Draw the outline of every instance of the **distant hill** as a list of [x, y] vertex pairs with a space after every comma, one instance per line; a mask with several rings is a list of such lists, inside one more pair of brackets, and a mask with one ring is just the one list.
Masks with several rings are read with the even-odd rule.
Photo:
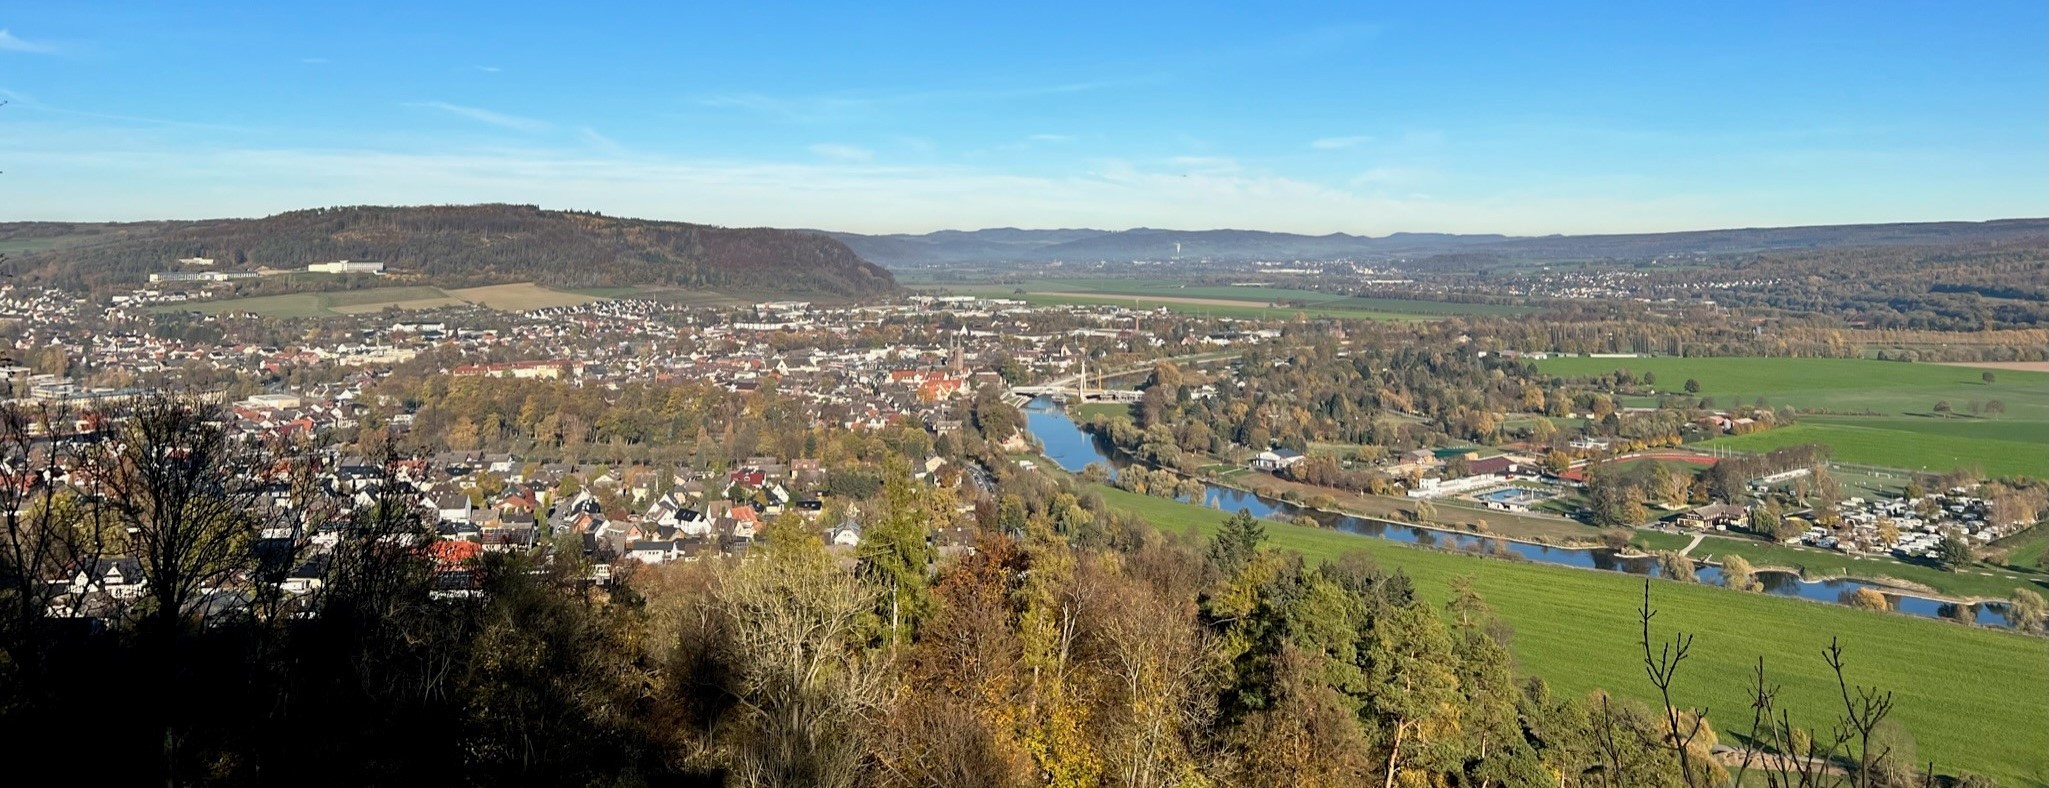
[[290, 212], [263, 218], [118, 224], [0, 223], [0, 249], [9, 250], [17, 277], [80, 288], [141, 282], [152, 272], [173, 270], [179, 258], [206, 257], [223, 269], [290, 268], [343, 259], [385, 262], [392, 271], [416, 272], [441, 285], [459, 286], [530, 280], [560, 288], [665, 285], [794, 294], [871, 295], [895, 290], [894, 277], [836, 240], [812, 232], [761, 228], [740, 229], [539, 209], [529, 205], [493, 205], [325, 208]]
[[1984, 222], [1946, 222], [1737, 229], [1637, 234], [1527, 237], [1400, 232], [1380, 238], [1339, 233], [1319, 236], [1244, 230], [1169, 230], [1144, 228], [1116, 231], [1086, 229], [945, 231], [919, 235], [871, 235], [829, 233], [868, 259], [893, 267], [954, 262], [977, 263], [1167, 259], [1175, 255], [1177, 242], [1182, 259], [1247, 260], [1407, 259], [1416, 264], [1462, 267], [1507, 262], [1641, 259], [1674, 255], [1713, 255], [1839, 247], [1922, 246], [2049, 238], [2049, 219], [2015, 219]]

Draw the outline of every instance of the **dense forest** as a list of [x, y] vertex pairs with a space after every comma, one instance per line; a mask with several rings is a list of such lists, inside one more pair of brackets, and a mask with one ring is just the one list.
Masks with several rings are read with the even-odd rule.
[[1966, 331], [2049, 326], [2049, 242], [2037, 237], [1990, 244], [1811, 250], [1765, 254], [1719, 264], [1659, 273], [1646, 281], [1645, 295], [1672, 295], [1675, 291], [1692, 290], [1724, 306], [1799, 315], [1829, 315], [1859, 328]]
[[294, 211], [263, 218], [78, 226], [77, 238], [66, 239], [51, 222], [0, 226], [0, 238], [48, 239], [47, 247], [19, 254], [15, 270], [26, 280], [77, 289], [144, 282], [151, 272], [174, 270], [178, 259], [203, 256], [226, 270], [299, 269], [308, 264], [346, 259], [383, 262], [395, 273], [416, 273], [441, 286], [529, 280], [560, 287], [651, 285], [746, 289], [793, 294], [870, 295], [894, 291], [894, 280], [887, 271], [863, 260], [838, 241], [813, 233], [760, 228], [744, 229], [609, 217], [593, 213], [543, 210], [531, 205], [485, 205], [400, 207], [355, 206]]

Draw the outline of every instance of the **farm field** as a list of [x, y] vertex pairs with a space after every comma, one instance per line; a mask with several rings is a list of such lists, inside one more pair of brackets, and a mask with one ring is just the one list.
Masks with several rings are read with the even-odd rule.
[[1749, 435], [1724, 437], [1705, 444], [1755, 453], [1797, 444], [1819, 443], [1832, 446], [1834, 460], [1913, 470], [1946, 471], [1958, 468], [1976, 468], [1993, 477], [2023, 475], [2038, 478], [2049, 476], [2049, 458], [2042, 443], [1930, 434], [1910, 429], [1892, 429], [1836, 424], [1820, 417], [1787, 427]]
[[453, 298], [503, 311], [522, 311], [553, 307], [578, 305], [601, 299], [594, 296], [544, 288], [532, 283], [519, 283], [450, 290], [446, 291]]
[[[1076, 278], [1039, 280], [1025, 283], [957, 284], [944, 287], [959, 294], [1018, 298], [1034, 304], [1080, 304], [1135, 305], [1141, 308], [1164, 307], [1182, 312], [1234, 317], [1287, 317], [1299, 312], [1313, 316], [1387, 320], [1431, 318], [1455, 315], [1514, 315], [1537, 311], [1529, 307], [1373, 298], [1356, 298], [1337, 293], [1269, 287], [1234, 287], [1226, 285], [1193, 285], [1165, 279]], [[1300, 301], [1303, 306], [1268, 306], [1280, 301]]]
[[[1980, 378], [1987, 370], [1973, 367], [1847, 359], [1732, 358], [1596, 358], [1566, 357], [1538, 361], [1540, 371], [1568, 377], [1604, 374], [1619, 369], [1657, 374], [1659, 388], [1676, 391], [1689, 377], [1702, 383], [1700, 393], [1725, 408], [1762, 399], [1771, 405], [1834, 412], [1802, 416], [1799, 424], [1783, 429], [1713, 440], [1708, 444], [1753, 452], [1802, 443], [1827, 443], [1838, 461], [1917, 470], [1941, 471], [1976, 466], [1993, 475], [2049, 476], [2049, 387], [2049, 373], [2021, 370], [1992, 370], [1996, 380], [1988, 384]], [[2003, 415], [1969, 416], [1969, 404], [1996, 401], [2003, 403]], [[1937, 402], [1949, 402], [1953, 415], [1943, 416], [1933, 409]]]
[[495, 309], [517, 311], [554, 306], [573, 305], [601, 299], [597, 296], [550, 289], [529, 282], [462, 289], [445, 289], [429, 286], [402, 286], [248, 297], [164, 305], [153, 308], [159, 312], [197, 311], [208, 314], [243, 312], [269, 317], [290, 318], [310, 318], [379, 312], [387, 308], [424, 309], [473, 303]]
[[[1783, 684], [1781, 702], [1796, 711], [1795, 724], [1820, 725], [1841, 702], [1819, 652], [1833, 636], [1841, 639], [1850, 661], [1848, 673], [1853, 683], [1881, 686], [1896, 693], [1895, 718], [1917, 738], [1921, 759], [1934, 759], [1941, 771], [1969, 770], [1994, 776], [2002, 785], [2049, 786], [2049, 703], [2049, 640], [1947, 623], [1668, 581], [1652, 581], [1658, 632], [1683, 629], [1698, 636], [1679, 683], [1681, 703], [1710, 708], [1710, 720], [1726, 741], [1747, 721], [1746, 675], [1760, 655], [1765, 657], [1770, 680]], [[1515, 628], [1513, 644], [1520, 670], [1543, 676], [1559, 691], [1579, 694], [1598, 688], [1649, 701], [1655, 691], [1643, 680], [1635, 608], [1641, 601], [1642, 579], [1624, 575], [1518, 563], [1417, 549], [1335, 531], [1271, 522], [1265, 526], [1271, 544], [1321, 562], [1355, 549], [1412, 576], [1424, 598], [1442, 603], [1450, 578], [1469, 574], [1494, 611]], [[1202, 507], [1098, 486], [1094, 488], [1112, 507], [1145, 517], [1161, 530], [1214, 535], [1225, 515]]]

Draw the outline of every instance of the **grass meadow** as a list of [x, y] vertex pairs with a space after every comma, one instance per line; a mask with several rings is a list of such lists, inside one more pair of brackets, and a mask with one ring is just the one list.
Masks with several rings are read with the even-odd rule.
[[[1658, 388], [1677, 392], [1688, 378], [1701, 383], [1700, 396], [1713, 398], [1723, 408], [1763, 400], [1771, 406], [1789, 405], [1808, 412], [1795, 426], [1750, 435], [1719, 438], [1708, 443], [1750, 452], [1804, 443], [1830, 444], [1838, 461], [1914, 470], [1942, 471], [1976, 467], [1991, 475], [2049, 476], [2049, 372], [1996, 369], [1993, 383], [1982, 380], [1984, 370], [1968, 367], [1853, 359], [1751, 358], [1600, 358], [1566, 357], [1538, 361], [1540, 371], [1565, 377], [1599, 375], [1623, 368], [1637, 374], [1655, 372]], [[2002, 402], [2005, 412], [1999, 415], [1972, 415], [1970, 403]], [[1950, 403], [1950, 415], [1935, 412], [1938, 401]]]
[[[1841, 702], [1820, 652], [1834, 636], [1846, 647], [1851, 682], [1882, 687], [1896, 693], [1895, 718], [1917, 738], [1921, 760], [1934, 759], [1942, 772], [1965, 770], [1991, 775], [2007, 786], [2049, 786], [2049, 702], [2049, 640], [1958, 624], [1654, 579], [1655, 632], [1687, 631], [1698, 637], [1676, 687], [1681, 704], [1708, 708], [1710, 720], [1727, 741], [1748, 724], [1747, 676], [1761, 656], [1771, 681], [1783, 685], [1781, 703], [1795, 712], [1796, 724], [1825, 725]], [[1425, 598], [1442, 603], [1451, 577], [1471, 575], [1492, 609], [1515, 629], [1513, 645], [1520, 671], [1543, 676], [1559, 691], [1582, 693], [1598, 688], [1649, 701], [1655, 690], [1644, 680], [1635, 609], [1641, 602], [1643, 580], [1629, 575], [1529, 564], [1418, 549], [1336, 531], [1268, 522], [1269, 543], [1320, 562], [1350, 551], [1363, 551], [1384, 566], [1408, 572]], [[1214, 535], [1226, 514], [1198, 506], [1101, 487], [1095, 488], [1112, 507], [1140, 515], [1165, 531]]]

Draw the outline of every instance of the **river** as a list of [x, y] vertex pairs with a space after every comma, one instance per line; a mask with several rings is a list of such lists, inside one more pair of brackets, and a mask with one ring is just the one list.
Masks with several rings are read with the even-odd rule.
[[[1201, 503], [1226, 513], [1245, 509], [1257, 517], [1293, 521], [1305, 515], [1326, 527], [1372, 538], [1450, 549], [1488, 553], [1505, 550], [1532, 562], [1653, 576], [1661, 574], [1655, 560], [1644, 557], [1623, 557], [1606, 548], [1568, 548], [1527, 543], [1342, 514], [1310, 510], [1234, 488], [1206, 484]], [[1025, 407], [1029, 430], [1039, 439], [1045, 456], [1068, 472], [1077, 472], [1093, 462], [1115, 469], [1132, 464], [1105, 441], [1080, 429], [1058, 404], [1041, 397]], [[1854, 591], [1868, 587], [1886, 595], [1897, 612], [1929, 618], [1952, 619], [1959, 603], [1901, 593], [1885, 586], [1850, 578], [1807, 581], [1790, 572], [1762, 571], [1756, 575], [1764, 593], [1839, 604]], [[1968, 604], [1973, 621], [1986, 626], [2011, 627], [2001, 603]], [[1697, 564], [1696, 581], [1719, 586], [1722, 579], [1718, 567]]]

